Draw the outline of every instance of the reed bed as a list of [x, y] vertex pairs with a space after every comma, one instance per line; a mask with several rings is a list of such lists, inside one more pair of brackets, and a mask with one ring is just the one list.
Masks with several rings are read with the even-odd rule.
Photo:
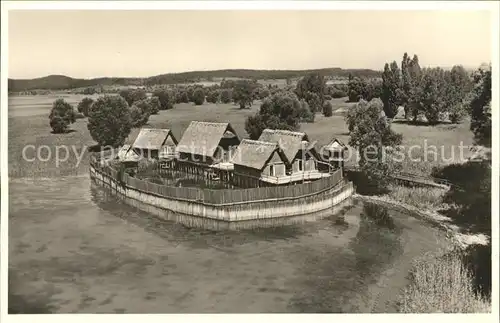
[[417, 260], [409, 276], [410, 283], [404, 290], [399, 305], [399, 311], [403, 313], [487, 313], [491, 311], [491, 302], [474, 290], [473, 279], [472, 273], [465, 266], [462, 261], [463, 254], [458, 251], [452, 251], [450, 252], [442, 253], [438, 256], [427, 255]]
[[399, 202], [418, 207], [421, 209], [425, 209], [433, 211], [436, 211], [443, 208], [447, 206], [443, 201], [443, 198], [447, 191], [445, 189], [428, 187], [410, 187], [399, 185], [392, 184], [389, 188], [389, 193], [387, 193], [387, 197], [398, 202]]

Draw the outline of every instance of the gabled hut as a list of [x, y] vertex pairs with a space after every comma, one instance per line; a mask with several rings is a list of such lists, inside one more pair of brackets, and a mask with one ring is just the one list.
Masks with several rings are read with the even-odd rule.
[[343, 169], [345, 161], [345, 153], [348, 148], [343, 142], [336, 138], [333, 138], [328, 144], [323, 147], [322, 152], [322, 156], [323, 160], [327, 162], [335, 169]]
[[233, 178], [235, 185], [242, 187], [254, 187], [259, 186], [264, 183], [278, 184], [277, 178], [282, 177], [286, 177], [286, 166], [288, 162], [286, 156], [277, 143], [259, 141], [244, 139], [237, 148], [231, 162], [234, 166]]
[[148, 159], [173, 159], [175, 156], [175, 148], [178, 142], [170, 129], [164, 129], [142, 128], [132, 145], [132, 148], [136, 154]]
[[233, 128], [229, 123], [208, 122], [192, 121], [184, 133], [177, 146], [178, 158], [178, 164], [191, 165], [188, 167], [195, 167], [203, 169], [222, 163], [226, 163], [231, 159], [231, 154], [239, 144], [240, 140]]
[[119, 150], [115, 158], [116, 159], [120, 161], [125, 167], [126, 168], [135, 168], [138, 166], [139, 160], [142, 158], [133, 150], [131, 145], [123, 145]]
[[313, 172], [318, 170], [318, 163], [320, 160], [318, 153], [309, 141], [307, 134], [300, 132], [296, 132], [284, 130], [277, 130], [265, 129], [262, 133], [258, 140], [260, 141], [277, 143], [282, 150], [288, 160], [287, 171], [288, 175], [299, 174], [305, 172]]

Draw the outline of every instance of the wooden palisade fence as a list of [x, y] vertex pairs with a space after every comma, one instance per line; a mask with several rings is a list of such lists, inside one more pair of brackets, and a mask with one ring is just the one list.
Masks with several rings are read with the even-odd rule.
[[[288, 218], [330, 210], [334, 207], [350, 197], [354, 191], [352, 183], [344, 181], [340, 171], [334, 173], [329, 177], [323, 178], [313, 182], [286, 186], [264, 187], [244, 189], [222, 189], [218, 190], [187, 187], [177, 187], [161, 185], [133, 177], [91, 158], [91, 177], [102, 185], [108, 187], [126, 200], [128, 203], [164, 218], [177, 220], [181, 217], [181, 221], [187, 225], [207, 227], [207, 220], [218, 222], [252, 222], [249, 220], [270, 221], [274, 223], [280, 218]], [[211, 223], [210, 228], [220, 228], [219, 224], [215, 225]], [[195, 221], [192, 217], [200, 219]]]

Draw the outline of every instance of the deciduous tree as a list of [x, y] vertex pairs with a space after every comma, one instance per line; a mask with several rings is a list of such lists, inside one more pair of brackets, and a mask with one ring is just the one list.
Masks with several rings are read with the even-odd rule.
[[89, 110], [91, 105], [93, 104], [94, 100], [90, 98], [86, 97], [79, 102], [79, 103], [77, 107], [78, 112], [82, 113], [85, 117], [88, 117]]
[[325, 102], [323, 108], [323, 115], [326, 117], [331, 117], [333, 114], [333, 108], [331, 103], [329, 102]]
[[153, 115], [158, 114], [161, 106], [161, 103], [158, 97], [157, 97], [154, 96], [149, 99], [149, 103], [151, 108], [151, 114]]
[[388, 180], [399, 165], [393, 158], [394, 148], [402, 143], [402, 136], [393, 132], [383, 110], [383, 102], [379, 99], [374, 99], [369, 102], [363, 100], [353, 107], [346, 118], [349, 130], [351, 128], [349, 144], [353, 147], [357, 148], [359, 155], [359, 165], [365, 178], [368, 190], [377, 192], [385, 190], [389, 182]]
[[49, 115], [49, 123], [54, 133], [63, 133], [68, 130], [68, 126], [76, 121], [75, 112], [72, 106], [63, 99], [58, 99], [54, 101], [51, 111]]
[[232, 102], [232, 90], [230, 89], [222, 89], [220, 96], [220, 98], [221, 102], [226, 104]]
[[300, 109], [299, 113], [300, 119], [301, 122], [312, 123], [314, 122], [315, 118], [315, 113], [312, 111], [311, 110], [308, 104], [305, 100], [300, 100]]
[[326, 83], [324, 76], [323, 76], [318, 73], [313, 73], [305, 76], [298, 82], [295, 91], [299, 99], [303, 99], [307, 101], [311, 110], [317, 112], [321, 111], [323, 106]]
[[87, 127], [93, 139], [101, 146], [108, 146], [117, 147], [123, 145], [132, 128], [132, 123], [130, 109], [124, 98], [120, 96], [103, 96], [95, 101], [90, 110], [88, 123]]
[[255, 98], [254, 95], [254, 91], [257, 87], [257, 82], [248, 80], [239, 80], [234, 83], [234, 86], [232, 96], [235, 103], [239, 104], [240, 108], [242, 109], [251, 107], [252, 103]]
[[145, 99], [136, 102], [132, 105], [131, 110], [131, 114], [132, 126], [135, 128], [144, 126], [148, 121], [152, 111], [151, 101], [149, 99]]
[[382, 84], [382, 96], [381, 98], [384, 105], [384, 110], [387, 117], [392, 118], [396, 115], [401, 101], [401, 72], [396, 62], [394, 60], [390, 65], [386, 63], [384, 69], [382, 76], [383, 83]]
[[205, 99], [205, 93], [203, 89], [201, 88], [197, 88], [193, 93], [193, 101], [195, 104], [196, 105], [201, 105], [204, 103]]
[[473, 80], [473, 91], [472, 91], [469, 105], [469, 109], [471, 117], [471, 123], [470, 128], [474, 134], [476, 144], [491, 147], [491, 141], [492, 125], [491, 118], [492, 114], [491, 109], [492, 86], [491, 75], [491, 65], [487, 68], [481, 68], [474, 73]]
[[220, 94], [219, 90], [212, 89], [207, 93], [206, 97], [206, 101], [210, 103], [217, 103], [219, 100]]
[[134, 102], [145, 99], [147, 98], [147, 94], [145, 90], [140, 88], [136, 88], [138, 89], [125, 89], [121, 90], [119, 94], [124, 98], [129, 106], [131, 106]]
[[160, 110], [166, 110], [171, 109], [173, 108], [175, 103], [176, 103], [176, 97], [175, 92], [166, 88], [159, 88], [153, 92], [153, 97], [157, 97], [160, 103]]
[[263, 130], [267, 128], [272, 129], [295, 130], [299, 129], [300, 114], [301, 106], [300, 102], [295, 94], [290, 92], [279, 92], [264, 100], [259, 111], [256, 115], [248, 117], [245, 123], [245, 128], [251, 139], [257, 139], [261, 134]]

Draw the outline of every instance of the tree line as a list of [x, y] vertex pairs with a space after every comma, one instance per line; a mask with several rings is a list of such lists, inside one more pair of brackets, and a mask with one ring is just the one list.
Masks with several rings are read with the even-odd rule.
[[[423, 109], [426, 116], [432, 120], [437, 120], [435, 109], [442, 113], [444, 107], [443, 102], [447, 102], [449, 106], [460, 105], [460, 116], [467, 114], [470, 116], [470, 129], [473, 133], [476, 145], [491, 147], [491, 67], [480, 68], [473, 73], [470, 86], [465, 80], [462, 68], [453, 68], [448, 74], [439, 68], [424, 70], [419, 78], [411, 78], [412, 73], [408, 72], [406, 79], [406, 90], [397, 87], [398, 82], [396, 64], [392, 62], [391, 66], [386, 65], [384, 80], [385, 84], [382, 88], [382, 98], [373, 98], [369, 101], [362, 99], [353, 107], [349, 110], [345, 118], [350, 134], [349, 145], [357, 149], [360, 157], [359, 165], [362, 171], [363, 181], [370, 192], [381, 192], [386, 190], [388, 186], [388, 178], [402, 166], [390, 155], [397, 154], [397, 147], [402, 143], [402, 136], [391, 129], [390, 117], [394, 116], [395, 106], [403, 100], [407, 103], [412, 116]], [[414, 68], [416, 59], [412, 60], [404, 67]], [[446, 86], [438, 83], [446, 81], [450, 82]], [[456, 113], [456, 110], [448, 110], [449, 113]], [[452, 98], [452, 94], [457, 96]]]
[[357, 102], [361, 99], [369, 101], [375, 98], [379, 98], [383, 101], [384, 112], [389, 119], [396, 116], [400, 107], [404, 108], [404, 117], [415, 122], [424, 116], [429, 124], [436, 124], [446, 119], [454, 123], [459, 123], [466, 115], [473, 83], [472, 79], [462, 65], [454, 65], [451, 70], [445, 70], [439, 67], [431, 68], [421, 68], [417, 54], [412, 58], [405, 52], [400, 65], [395, 61], [385, 64], [381, 79], [369, 79], [350, 76], [348, 84], [348, 94], [350, 102]]
[[[122, 120], [129, 119], [129, 125], [123, 125], [124, 129], [145, 126], [151, 114], [156, 114], [161, 110], [173, 109], [176, 103], [189, 102], [200, 105], [206, 102], [233, 102], [243, 109], [250, 107], [256, 98], [262, 100], [259, 111], [245, 121], [245, 129], [252, 139], [258, 138], [264, 128], [298, 130], [301, 122], [314, 122], [316, 112], [321, 112], [327, 117], [332, 115], [333, 109], [329, 100], [335, 92], [360, 100], [358, 104], [349, 110], [346, 119], [351, 136], [350, 145], [361, 148], [376, 141], [380, 147], [395, 145], [401, 140], [387, 129], [391, 125], [386, 119], [394, 116], [400, 104], [406, 103], [405, 112], [413, 116], [423, 111], [429, 120], [435, 120], [440, 113], [446, 110], [451, 113], [459, 113], [449, 107], [460, 106], [460, 116], [469, 111], [471, 118], [471, 128], [478, 142], [491, 144], [491, 70], [479, 69], [468, 82], [468, 77], [463, 68], [458, 66], [448, 72], [438, 68], [420, 69], [417, 55], [410, 59], [405, 53], [400, 72], [396, 62], [386, 64], [381, 82], [377, 80], [366, 81], [352, 76], [347, 86], [327, 86], [325, 77], [317, 73], [306, 75], [294, 87], [290, 84], [283, 89], [270, 85], [266, 87], [253, 80], [223, 80], [220, 85], [207, 88], [198, 85], [172, 88], [163, 87], [155, 90], [150, 98], [144, 89], [130, 89], [122, 90], [119, 96], [106, 96], [95, 101], [85, 97], [77, 106], [79, 114], [75, 114], [72, 107], [63, 100], [56, 100], [49, 116], [50, 125], [55, 132], [65, 132], [70, 124], [78, 117], [89, 117], [89, 127], [105, 135], [95, 134], [94, 139], [101, 144], [118, 146], [126, 140], [112, 130], [123, 126], [110, 124], [98, 127], [94, 125], [104, 120]], [[375, 136], [371, 135], [365, 138], [357, 129], [371, 130]], [[363, 90], [360, 95], [353, 95], [359, 88]], [[127, 117], [121, 117], [120, 113], [125, 113]]]
[[100, 88], [104, 86], [140, 86], [163, 85], [169, 85], [181, 83], [193, 83], [202, 80], [217, 78], [224, 78], [261, 79], [296, 79], [312, 73], [317, 73], [325, 76], [346, 78], [349, 74], [366, 77], [375, 77], [380, 76], [380, 72], [368, 69], [356, 69], [326, 68], [325, 69], [307, 70], [258, 70], [240, 69], [205, 71], [197, 71], [178, 73], [163, 74], [145, 78], [118, 78], [108, 77], [89, 79], [81, 79], [73, 78], [61, 75], [52, 75], [40, 78], [26, 80], [22, 79], [8, 79], [8, 88], [9, 92], [16, 92], [40, 89], [53, 90], [62, 90], [89, 87], [92, 88]]

